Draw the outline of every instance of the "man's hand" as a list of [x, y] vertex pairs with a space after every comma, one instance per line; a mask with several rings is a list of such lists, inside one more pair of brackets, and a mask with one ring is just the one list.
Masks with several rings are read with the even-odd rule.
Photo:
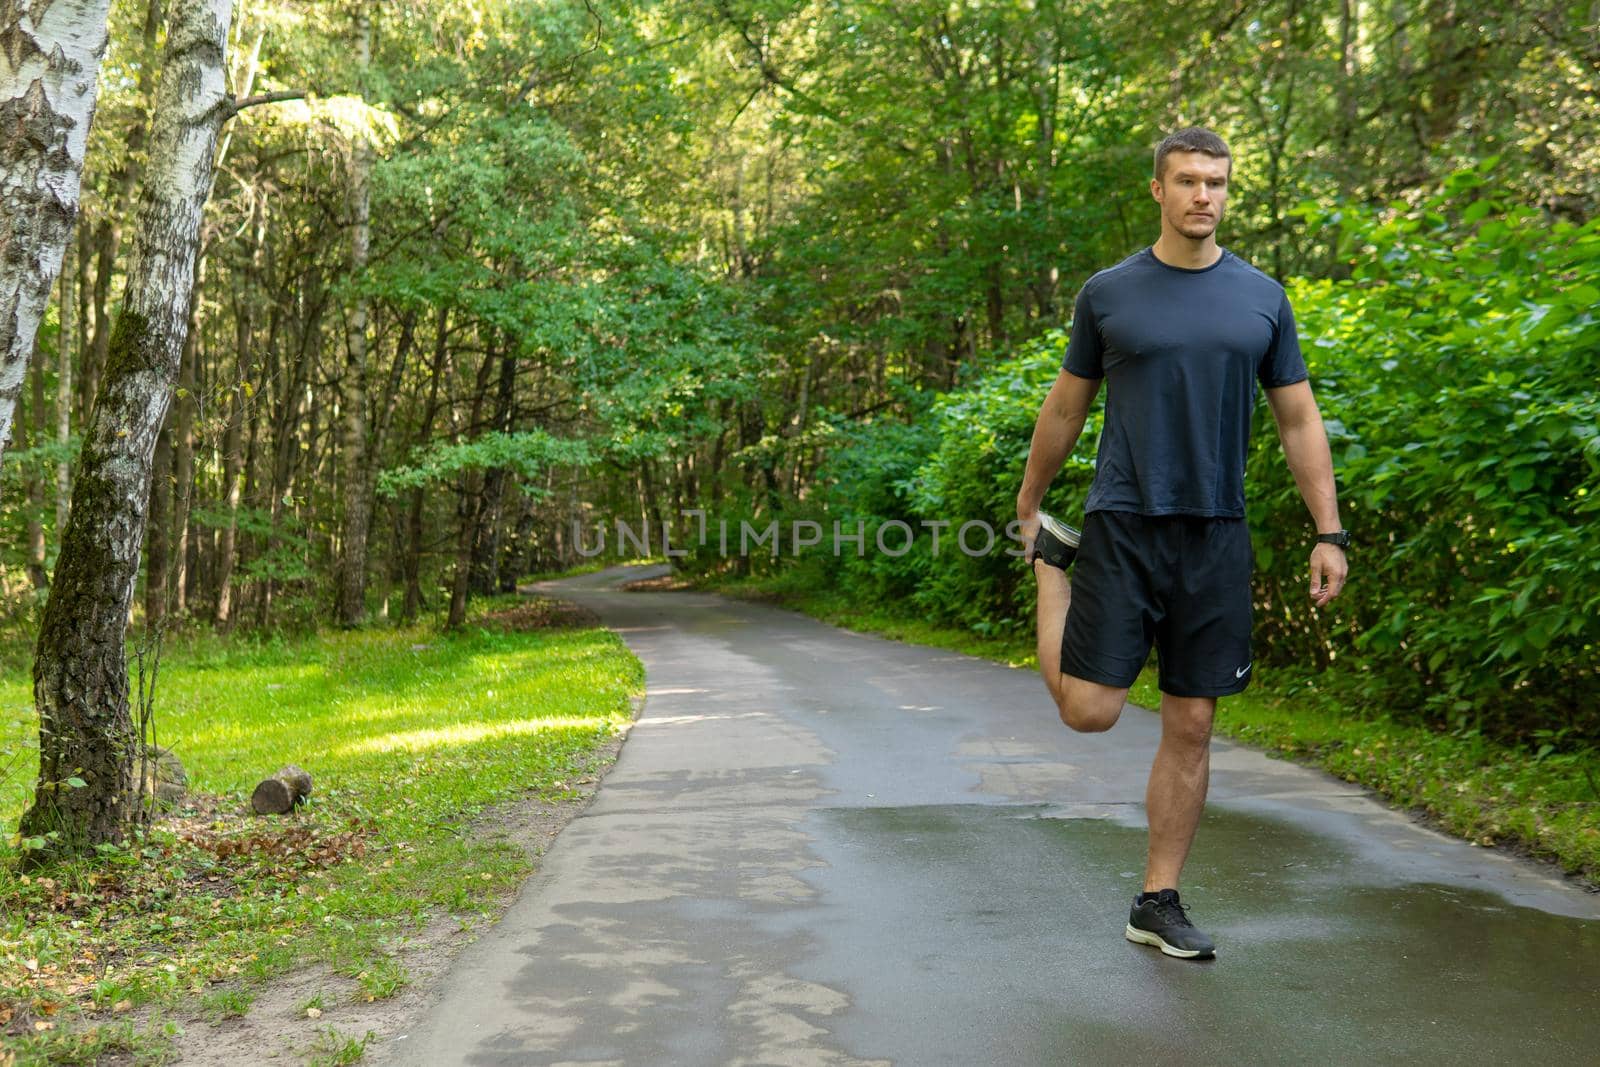
[[1018, 519], [1021, 524], [1020, 535], [1024, 550], [1024, 561], [1031, 566], [1035, 557], [1035, 544], [1041, 525], [1036, 507], [1026, 512], [1019, 506], [1018, 513]]
[[1017, 517], [1020, 522], [1025, 561], [1031, 565], [1035, 557], [1034, 546], [1040, 527], [1038, 508], [1050, 483], [1075, 445], [1086, 421], [1089, 409], [1101, 385], [1101, 379], [1085, 379], [1063, 369], [1043, 403], [1034, 428], [1022, 484], [1017, 496]]
[[1348, 569], [1345, 551], [1337, 545], [1319, 542], [1313, 548], [1310, 559], [1310, 596], [1317, 607], [1322, 607], [1338, 596], [1345, 585]]

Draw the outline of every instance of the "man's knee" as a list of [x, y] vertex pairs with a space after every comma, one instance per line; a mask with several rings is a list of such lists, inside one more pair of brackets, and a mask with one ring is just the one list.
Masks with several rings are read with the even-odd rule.
[[1063, 701], [1059, 708], [1061, 721], [1075, 731], [1087, 733], [1107, 731], [1114, 725], [1120, 715], [1120, 711], [1107, 713], [1103, 708], [1087, 707]]
[[1208, 746], [1211, 738], [1215, 709], [1215, 700], [1198, 698], [1174, 698], [1169, 696], [1164, 698], [1162, 709], [1162, 728], [1164, 740], [1187, 748], [1202, 749]]
[[1103, 732], [1110, 729], [1118, 720], [1126, 699], [1126, 690], [1121, 690], [1062, 675], [1059, 688], [1055, 692], [1060, 717], [1063, 724], [1078, 732]]

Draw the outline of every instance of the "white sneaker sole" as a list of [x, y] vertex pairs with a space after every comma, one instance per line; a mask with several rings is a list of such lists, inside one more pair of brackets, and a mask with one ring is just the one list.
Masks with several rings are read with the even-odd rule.
[[1188, 950], [1175, 947], [1164, 941], [1158, 934], [1138, 929], [1129, 924], [1125, 928], [1125, 938], [1132, 942], [1158, 947], [1162, 953], [1179, 958], [1213, 957], [1215, 952], [1203, 953], [1198, 950]]
[[1081, 531], [1077, 531], [1054, 517], [1040, 513], [1041, 529], [1048, 529], [1055, 538], [1075, 550], [1079, 548], [1081, 543]]

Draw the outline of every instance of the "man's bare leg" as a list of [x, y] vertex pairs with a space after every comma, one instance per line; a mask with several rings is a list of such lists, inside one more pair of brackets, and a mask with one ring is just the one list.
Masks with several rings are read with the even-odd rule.
[[1149, 845], [1144, 891], [1153, 892], [1165, 888], [1178, 889], [1180, 875], [1193, 840], [1206, 799], [1209, 777], [1210, 737], [1216, 702], [1215, 698], [1186, 698], [1163, 694], [1161, 704], [1162, 736], [1148, 782], [1146, 802], [1149, 827]]
[[1071, 588], [1066, 573], [1058, 568], [1037, 560], [1033, 564], [1038, 586], [1037, 653], [1041, 673], [1060, 714], [1063, 723], [1080, 732], [1099, 732], [1109, 729], [1117, 720], [1126, 701], [1127, 689], [1108, 686], [1063, 674], [1060, 666], [1063, 635], [1071, 601]]
[[1037, 582], [1037, 655], [1039, 667], [1047, 687], [1056, 703], [1060, 704], [1060, 659], [1065, 623], [1071, 600], [1071, 587], [1065, 571], [1036, 559], [1032, 564]]

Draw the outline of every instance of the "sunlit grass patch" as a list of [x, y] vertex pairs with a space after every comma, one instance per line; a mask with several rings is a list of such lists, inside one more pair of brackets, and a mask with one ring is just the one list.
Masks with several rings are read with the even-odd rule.
[[[0, 852], [0, 1032], [49, 1058], [68, 1032], [149, 1003], [198, 1006], [220, 1018], [248, 1010], [249, 992], [238, 985], [319, 961], [359, 983], [363, 996], [386, 997], [406, 981], [396, 954], [436, 907], [475, 920], [530, 869], [521, 849], [468, 836], [464, 829], [485, 807], [522, 795], [550, 802], [577, 795], [599, 770], [597, 751], [631, 718], [631, 698], [642, 689], [642, 668], [614, 635], [596, 626], [506, 627], [491, 615], [523, 603], [513, 598], [488, 602], [471, 625], [451, 634], [426, 626], [372, 629], [230, 645], [208, 634], [173, 641], [160, 668], [157, 735], [183, 760], [196, 801], [128, 849], [24, 879]], [[244, 814], [256, 782], [292, 761], [315, 778], [311, 802], [295, 816], [258, 818]], [[30, 751], [0, 789], [0, 820], [8, 837], [26, 802], [37, 764]], [[27, 678], [0, 676], [0, 707], [13, 708], [14, 739], [36, 731]]]

